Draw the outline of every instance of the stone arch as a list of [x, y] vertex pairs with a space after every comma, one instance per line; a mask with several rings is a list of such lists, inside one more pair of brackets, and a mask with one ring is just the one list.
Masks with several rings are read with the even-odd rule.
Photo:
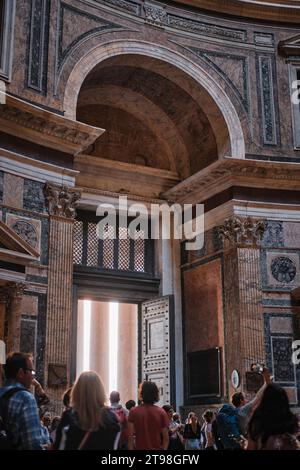
[[[209, 108], [204, 109], [216, 137], [218, 149], [218, 157], [221, 158], [226, 155], [238, 158], [245, 158], [245, 141], [242, 126], [236, 110], [231, 100], [219, 84], [211, 78], [207, 72], [198, 63], [178, 52], [173, 51], [168, 48], [144, 41], [130, 40], [122, 40], [113, 41], [99, 45], [91, 50], [76, 63], [71, 72], [68, 78], [65, 89], [63, 103], [63, 107], [66, 116], [72, 119], [76, 120], [76, 112], [77, 100], [82, 85], [85, 79], [95, 66], [105, 60], [116, 56], [133, 54], [153, 58], [174, 66], [182, 71], [188, 76], [196, 81], [204, 91]], [[223, 120], [225, 131], [220, 132], [220, 128], [216, 127], [215, 123]], [[227, 134], [227, 146], [224, 142], [224, 132]], [[220, 135], [222, 135], [222, 141], [220, 141]]]

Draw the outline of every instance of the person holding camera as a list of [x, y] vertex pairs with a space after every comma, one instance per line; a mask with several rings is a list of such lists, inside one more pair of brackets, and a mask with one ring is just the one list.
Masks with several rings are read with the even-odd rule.
[[258, 391], [256, 395], [251, 401], [247, 402], [242, 392], [238, 392], [233, 395], [231, 401], [233, 405], [236, 409], [236, 413], [238, 418], [238, 422], [241, 433], [244, 437], [246, 434], [247, 426], [251, 415], [253, 410], [260, 401], [265, 389], [268, 384], [272, 383], [271, 376], [269, 370], [263, 366], [259, 365], [252, 365], [251, 368], [253, 372], [258, 372], [262, 374], [264, 381], [263, 385], [261, 387]]

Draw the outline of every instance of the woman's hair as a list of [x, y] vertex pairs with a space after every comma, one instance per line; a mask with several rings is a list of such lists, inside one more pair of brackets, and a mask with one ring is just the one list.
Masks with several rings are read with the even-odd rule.
[[143, 402], [144, 403], [149, 404], [153, 404], [159, 401], [159, 391], [157, 386], [154, 382], [148, 381], [144, 381], [142, 384], [141, 391], [141, 395]]
[[72, 387], [69, 387], [64, 393], [62, 397], [63, 404], [67, 409], [70, 405], [70, 399], [71, 395]]
[[195, 417], [198, 421], [197, 415], [193, 412], [189, 412], [188, 417], [188, 421], [190, 424], [192, 417]]
[[82, 372], [76, 381], [72, 389], [71, 396], [71, 406], [77, 414], [78, 418], [78, 423], [81, 429], [88, 431], [88, 430], [93, 431], [97, 430], [103, 423], [101, 418], [103, 409], [105, 407], [106, 397], [104, 386], [100, 377], [95, 371], [88, 371], [86, 372]]
[[298, 428], [297, 418], [290, 410], [288, 397], [286, 391], [281, 387], [276, 384], [269, 384], [265, 389], [260, 402], [255, 409], [249, 422], [248, 429], [249, 435], [253, 441], [260, 440], [263, 445], [266, 442], [270, 436], [288, 433], [295, 434]]
[[206, 410], [202, 416], [202, 417], [207, 423], [211, 423], [212, 419], [213, 421], [214, 414], [211, 410], [207, 409], [209, 410]]

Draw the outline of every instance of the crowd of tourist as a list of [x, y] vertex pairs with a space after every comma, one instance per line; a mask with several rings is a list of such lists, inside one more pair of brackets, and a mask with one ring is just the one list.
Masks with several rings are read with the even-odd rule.
[[96, 372], [90, 371], [82, 372], [72, 387], [67, 389], [63, 397], [64, 410], [61, 416], [53, 416], [46, 410], [49, 400], [43, 388], [36, 379], [31, 355], [13, 352], [7, 359], [4, 369], [6, 382], [0, 390], [0, 449], [40, 450], [195, 450], [213, 451], [218, 450], [300, 450], [299, 422], [296, 415], [291, 411], [287, 394], [283, 388], [272, 382], [267, 368], [263, 370], [264, 384], [253, 400], [247, 403], [244, 396], [241, 392], [234, 394], [230, 403], [223, 404], [220, 408], [207, 409], [200, 418], [192, 410], [184, 421], [171, 405], [158, 406], [159, 398], [159, 390], [154, 382], [146, 381], [140, 385], [138, 404], [133, 400], [127, 401], [124, 408], [120, 402], [120, 395], [117, 390], [110, 393], [110, 405], [107, 404], [104, 386], [100, 377]]

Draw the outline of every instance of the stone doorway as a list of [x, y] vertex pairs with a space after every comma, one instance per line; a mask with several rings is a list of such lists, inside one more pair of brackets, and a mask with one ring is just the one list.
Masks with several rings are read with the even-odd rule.
[[77, 344], [76, 377], [84, 370], [94, 370], [99, 373], [104, 383], [106, 392], [108, 397], [112, 390], [119, 390], [122, 404], [131, 399], [137, 400], [138, 376], [138, 305], [134, 304], [80, 299], [78, 303], [77, 324]]

